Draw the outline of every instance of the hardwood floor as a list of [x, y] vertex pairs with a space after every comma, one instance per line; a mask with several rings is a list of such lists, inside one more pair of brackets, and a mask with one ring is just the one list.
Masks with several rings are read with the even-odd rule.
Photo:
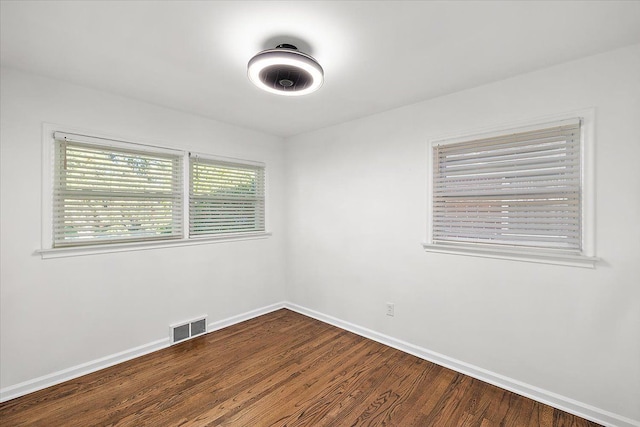
[[318, 321], [287, 310], [280, 310], [184, 343], [0, 404], [0, 426], [252, 426], [481, 426], [598, 426], [593, 423]]

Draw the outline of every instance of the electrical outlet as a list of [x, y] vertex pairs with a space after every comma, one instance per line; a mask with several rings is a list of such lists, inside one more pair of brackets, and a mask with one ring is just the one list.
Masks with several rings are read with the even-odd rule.
[[394, 303], [387, 303], [386, 306], [386, 315], [389, 316], [393, 317], [394, 315]]

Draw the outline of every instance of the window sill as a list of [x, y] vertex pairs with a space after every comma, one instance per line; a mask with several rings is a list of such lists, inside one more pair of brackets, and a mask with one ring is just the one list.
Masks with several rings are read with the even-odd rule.
[[44, 259], [81, 256], [109, 253], [135, 251], [155, 249], [199, 245], [249, 240], [263, 239], [267, 238], [273, 234], [270, 232], [257, 232], [253, 233], [246, 233], [230, 234], [212, 237], [204, 237], [188, 239], [140, 242], [109, 244], [60, 248], [44, 249], [36, 250], [34, 254], [38, 254]]
[[422, 243], [425, 251], [431, 252], [481, 257], [510, 260], [548, 264], [588, 268], [594, 268], [599, 258], [580, 255], [545, 253], [529, 250], [524, 250], [500, 248], [474, 247], [442, 244]]

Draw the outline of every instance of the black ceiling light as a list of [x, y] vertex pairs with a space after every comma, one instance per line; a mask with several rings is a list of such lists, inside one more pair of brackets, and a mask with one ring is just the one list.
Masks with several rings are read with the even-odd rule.
[[324, 73], [319, 63], [311, 56], [297, 50], [296, 46], [289, 44], [281, 44], [272, 49], [268, 49], [257, 54], [248, 62], [248, 77], [257, 87], [271, 93], [288, 96], [298, 96], [312, 93], [322, 86]]

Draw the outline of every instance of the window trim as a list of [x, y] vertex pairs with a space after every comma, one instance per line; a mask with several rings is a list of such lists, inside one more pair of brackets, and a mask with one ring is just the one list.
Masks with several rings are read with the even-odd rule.
[[136, 242], [93, 245], [77, 246], [57, 248], [39, 249], [34, 252], [44, 259], [48, 259], [79, 256], [98, 254], [135, 251], [163, 248], [168, 248], [209, 244], [241, 241], [263, 239], [270, 237], [272, 233], [268, 231], [263, 232], [230, 234], [217, 236], [186, 239], [179, 239]]
[[[206, 161], [211, 161], [224, 164], [239, 166], [244, 166], [262, 169], [264, 196], [263, 204], [264, 226], [264, 231], [260, 230], [238, 233], [239, 234], [264, 233], [267, 229], [267, 220], [266, 216], [267, 208], [267, 168], [264, 162], [253, 161], [221, 156], [216, 156], [204, 153], [192, 152], [187, 153], [186, 166], [189, 170], [186, 173], [186, 194], [185, 201], [190, 205], [186, 208], [189, 210], [191, 205], [191, 160], [200, 158]], [[191, 234], [191, 220], [190, 211], [184, 214], [185, 219], [185, 234], [190, 240], [201, 239], [214, 239], [230, 235], [232, 233], [220, 234], [202, 234], [204, 235]]]
[[[427, 215], [426, 238], [422, 245], [426, 252], [432, 252], [523, 261], [540, 263], [593, 268], [598, 260], [596, 256], [595, 235], [595, 148], [594, 140], [595, 108], [589, 108], [541, 117], [536, 119], [483, 128], [430, 139], [427, 143]], [[433, 243], [433, 149], [435, 145], [444, 145], [498, 136], [510, 133], [518, 133], [541, 128], [550, 123], [576, 118], [582, 118], [580, 139], [581, 171], [582, 252], [578, 255], [574, 255], [543, 249], [527, 248], [495, 247], [491, 245], [473, 244], [453, 244]]]
[[[240, 164], [259, 165], [265, 168], [265, 232], [255, 232], [233, 233], [194, 238], [189, 238], [187, 232], [189, 217], [189, 158], [190, 150], [173, 148], [167, 144], [159, 144], [135, 138], [129, 139], [94, 131], [70, 126], [47, 123], [42, 123], [42, 168], [41, 201], [42, 205], [41, 226], [41, 246], [33, 252], [45, 259], [79, 256], [98, 254], [155, 249], [251, 240], [269, 238], [272, 234], [269, 230], [269, 219], [267, 213], [268, 201], [267, 168], [265, 162], [259, 162], [232, 157], [217, 156], [201, 153], [196, 153], [203, 157]], [[131, 145], [140, 150], [152, 152], [177, 154], [181, 156], [183, 172], [182, 194], [183, 198], [183, 234], [181, 238], [147, 241], [138, 241], [64, 247], [53, 248], [53, 209], [54, 171], [55, 132], [75, 135], [99, 145], [132, 149]]]

